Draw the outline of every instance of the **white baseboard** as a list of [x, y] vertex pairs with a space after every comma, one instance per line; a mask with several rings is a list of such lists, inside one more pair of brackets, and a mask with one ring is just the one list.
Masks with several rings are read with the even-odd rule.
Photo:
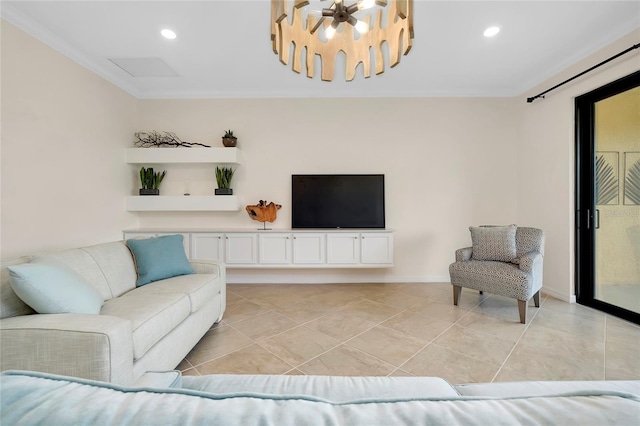
[[[450, 283], [450, 276], [396, 276], [383, 273], [365, 273], [361, 270], [356, 271], [350, 270], [329, 271], [323, 270], [303, 271], [299, 270], [283, 272], [277, 272], [261, 270], [227, 270], [227, 284], [327, 284], [350, 283]], [[560, 300], [570, 303], [576, 303], [576, 295], [568, 295], [543, 287], [542, 292]]]
[[292, 271], [281, 273], [268, 272], [263, 270], [258, 273], [254, 271], [227, 270], [227, 283], [232, 284], [322, 284], [349, 283], [421, 283], [450, 282], [449, 276], [396, 276], [377, 273], [364, 273], [361, 270], [356, 273], [340, 270], [340, 272], [336, 272], [313, 270], [313, 272], [293, 273], [302, 271]]
[[543, 287], [541, 290], [541, 292], [560, 300], [570, 303], [576, 303], [576, 296], [574, 295], [568, 295]]

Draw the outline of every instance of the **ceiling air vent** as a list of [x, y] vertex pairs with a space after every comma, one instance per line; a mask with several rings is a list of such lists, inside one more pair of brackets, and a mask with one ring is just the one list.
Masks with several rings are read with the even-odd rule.
[[176, 77], [180, 75], [161, 59], [154, 57], [148, 57], [146, 58], [107, 58], [113, 63], [129, 74], [134, 77]]

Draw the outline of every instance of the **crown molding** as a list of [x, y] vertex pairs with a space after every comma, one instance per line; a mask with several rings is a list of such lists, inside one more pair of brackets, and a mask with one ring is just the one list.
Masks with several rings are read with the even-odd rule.
[[[14, 7], [6, 2], [3, 2], [0, 6], [0, 17], [30, 35], [99, 76], [136, 98], [140, 98], [141, 93], [130, 83], [117, 74], [118, 70], [112, 72], [93, 58], [80, 50], [74, 47], [42, 26], [15, 9]], [[107, 58], [103, 59], [108, 62]]]

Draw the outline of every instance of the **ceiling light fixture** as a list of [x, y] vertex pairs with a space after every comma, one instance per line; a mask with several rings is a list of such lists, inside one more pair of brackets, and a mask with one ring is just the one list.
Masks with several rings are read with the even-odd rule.
[[377, 2], [374, 0], [362, 0], [352, 4], [350, 6], [346, 6], [342, 0], [335, 0], [331, 7], [322, 9], [322, 17], [311, 31], [312, 35], [322, 25], [325, 19], [330, 17], [333, 19], [330, 26], [325, 31], [325, 35], [329, 40], [335, 35], [336, 30], [340, 23], [346, 22], [352, 25], [361, 35], [369, 31], [369, 24], [360, 20], [353, 16], [356, 12], [373, 7]]
[[[332, 81], [334, 77], [336, 56], [340, 51], [346, 55], [346, 80], [354, 80], [356, 67], [362, 63], [365, 79], [371, 76], [371, 50], [374, 54], [376, 75], [385, 71], [385, 57], [382, 50], [386, 44], [391, 68], [400, 62], [401, 53], [405, 55], [411, 50], [413, 39], [413, 0], [359, 0], [347, 5], [348, 0], [334, 0], [330, 7], [322, 9], [320, 19], [311, 12], [306, 14], [306, 26], [304, 21], [302, 7], [309, 5], [309, 0], [272, 0], [271, 27], [271, 35], [274, 53], [278, 54], [281, 62], [286, 65], [290, 59], [290, 51], [293, 45], [293, 71], [300, 73], [302, 68], [302, 57], [304, 51], [307, 76], [313, 79], [315, 55], [319, 56], [321, 61], [321, 80]], [[386, 23], [382, 25], [382, 9], [371, 11], [358, 19], [355, 14], [376, 5], [388, 8]], [[337, 34], [342, 23], [351, 24], [342, 26], [342, 30]], [[319, 35], [324, 33], [324, 39]], [[321, 27], [325, 31], [318, 31]], [[288, 6], [293, 2], [293, 7]], [[359, 36], [356, 40], [356, 32]]]
[[169, 39], [171, 40], [176, 39], [177, 36], [175, 32], [169, 29], [162, 29], [160, 33], [164, 38]]
[[483, 34], [486, 37], [492, 37], [496, 35], [500, 32], [500, 28], [496, 26], [491, 26], [486, 29]]

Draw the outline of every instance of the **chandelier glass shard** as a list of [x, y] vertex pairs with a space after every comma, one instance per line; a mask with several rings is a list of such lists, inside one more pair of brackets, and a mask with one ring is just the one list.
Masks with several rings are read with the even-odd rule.
[[[376, 75], [385, 71], [385, 56], [382, 49], [385, 44], [388, 49], [388, 66], [393, 67], [399, 63], [402, 54], [406, 55], [411, 50], [413, 39], [413, 0], [334, 0], [330, 6], [322, 9], [320, 17], [312, 13], [303, 14], [303, 7], [309, 4], [309, 0], [271, 0], [271, 37], [274, 51], [282, 63], [287, 65], [292, 57], [292, 70], [301, 73], [303, 60], [306, 66], [307, 77], [313, 78], [315, 74], [315, 56], [320, 58], [321, 70], [320, 75], [322, 80], [331, 82], [334, 78], [336, 57], [340, 51], [345, 55], [346, 61], [345, 77], [348, 82], [354, 79], [357, 67], [361, 63], [365, 79], [371, 76], [372, 54]], [[386, 18], [383, 23], [383, 10], [365, 11], [376, 5], [386, 8]]]

